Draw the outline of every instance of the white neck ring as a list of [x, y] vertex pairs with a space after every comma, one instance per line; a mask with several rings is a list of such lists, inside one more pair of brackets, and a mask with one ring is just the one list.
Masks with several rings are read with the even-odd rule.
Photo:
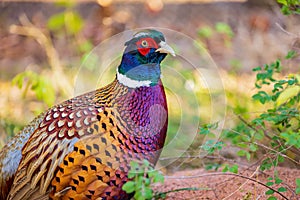
[[149, 80], [141, 80], [143, 81], [134, 80], [118, 72], [118, 69], [117, 72], [117, 79], [119, 82], [120, 83], [130, 88], [136, 88], [146, 86], [146, 87], [150, 87], [150, 86], [152, 82]]

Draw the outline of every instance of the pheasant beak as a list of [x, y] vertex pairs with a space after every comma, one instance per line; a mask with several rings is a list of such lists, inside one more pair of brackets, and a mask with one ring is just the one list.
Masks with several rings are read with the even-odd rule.
[[171, 54], [172, 56], [176, 56], [175, 53], [175, 52], [166, 42], [162, 41], [159, 43], [159, 47], [160, 46], [155, 52], [157, 52]]

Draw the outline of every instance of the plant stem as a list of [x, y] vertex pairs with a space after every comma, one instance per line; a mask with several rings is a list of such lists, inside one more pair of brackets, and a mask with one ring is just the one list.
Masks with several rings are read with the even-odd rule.
[[175, 179], [180, 179], [195, 178], [211, 176], [234, 176], [249, 180], [253, 182], [257, 183], [280, 195], [283, 198], [287, 200], [289, 199], [281, 193], [269, 186], [259, 181], [249, 177], [239, 174], [232, 173], [228, 172], [224, 173], [220, 172], [221, 173], [212, 173], [199, 175], [189, 176], [181, 176], [177, 177], [167, 176], [164, 178]]

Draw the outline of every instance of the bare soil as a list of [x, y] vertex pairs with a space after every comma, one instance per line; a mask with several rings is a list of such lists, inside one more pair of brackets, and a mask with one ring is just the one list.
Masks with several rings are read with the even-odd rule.
[[[202, 169], [198, 169], [194, 170], [177, 172], [165, 178], [165, 183], [162, 185], [155, 186], [155, 191], [165, 192], [182, 188], [198, 188], [198, 191], [186, 191], [172, 192], [168, 193], [166, 199], [170, 200], [174, 199], [178, 200], [183, 199], [193, 199], [206, 200], [210, 199], [217, 200], [221, 199], [224, 200], [238, 200], [267, 199], [271, 196], [264, 193], [269, 190], [266, 186], [259, 184], [258, 182], [265, 184], [268, 182], [267, 178], [273, 175], [273, 171], [262, 172], [258, 172], [255, 170], [244, 170], [238, 174], [254, 179], [250, 180], [232, 175], [228, 175], [217, 172], [209, 172]], [[280, 167], [277, 167], [278, 175], [284, 181], [280, 184], [271, 186], [273, 189], [277, 189], [281, 187], [286, 187], [287, 191], [282, 193], [283, 197], [278, 194], [274, 193], [274, 196], [278, 199], [283, 199], [296, 200], [300, 199], [300, 195], [295, 195], [295, 177], [300, 177], [300, 170]]]

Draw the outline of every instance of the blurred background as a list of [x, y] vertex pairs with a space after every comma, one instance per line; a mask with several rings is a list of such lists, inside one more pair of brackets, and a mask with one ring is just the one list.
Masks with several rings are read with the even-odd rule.
[[[0, 7], [0, 148], [4, 145], [10, 137], [17, 133], [20, 129], [40, 113], [55, 104], [72, 97], [73, 82], [79, 67], [93, 48], [98, 44], [116, 34], [126, 30], [144, 27], [158, 27], [171, 29], [182, 33], [192, 38], [205, 47], [218, 67], [226, 93], [226, 107], [227, 111], [225, 127], [233, 127], [238, 125], [238, 115], [242, 115], [246, 118], [262, 110], [262, 106], [251, 100], [251, 96], [255, 93], [254, 88], [255, 75], [251, 72], [253, 68], [272, 62], [279, 58], [284, 58], [289, 50], [299, 51], [300, 47], [299, 31], [300, 27], [300, 21], [299, 16], [285, 16], [280, 12], [280, 8], [275, 0], [233, 0], [229, 1], [197, 0], [156, 0], [148, 1], [134, 0], [130, 1], [120, 0], [113, 1], [109, 0], [65, 2], [44, 0], [23, 2], [1, 1]], [[200, 125], [212, 122], [211, 99], [215, 94], [200, 85], [199, 87], [193, 87], [201, 108]], [[171, 115], [168, 136], [168, 142], [175, 136], [179, 126], [181, 114], [176, 108], [176, 102], [173, 98], [171, 93], [167, 91]], [[293, 72], [299, 72], [299, 56], [284, 63], [284, 75]], [[188, 90], [188, 86], [197, 84], [197, 78], [190, 74], [185, 74], [187, 82], [175, 83], [184, 90]], [[84, 66], [88, 69], [94, 68], [97, 58], [89, 57], [89, 62]], [[196, 140], [190, 148], [198, 148], [202, 138]], [[179, 148], [185, 145], [182, 141], [177, 144]], [[186, 44], [182, 44], [176, 48], [181, 49]], [[171, 67], [177, 63], [169, 63]], [[221, 91], [215, 91], [216, 95]]]

